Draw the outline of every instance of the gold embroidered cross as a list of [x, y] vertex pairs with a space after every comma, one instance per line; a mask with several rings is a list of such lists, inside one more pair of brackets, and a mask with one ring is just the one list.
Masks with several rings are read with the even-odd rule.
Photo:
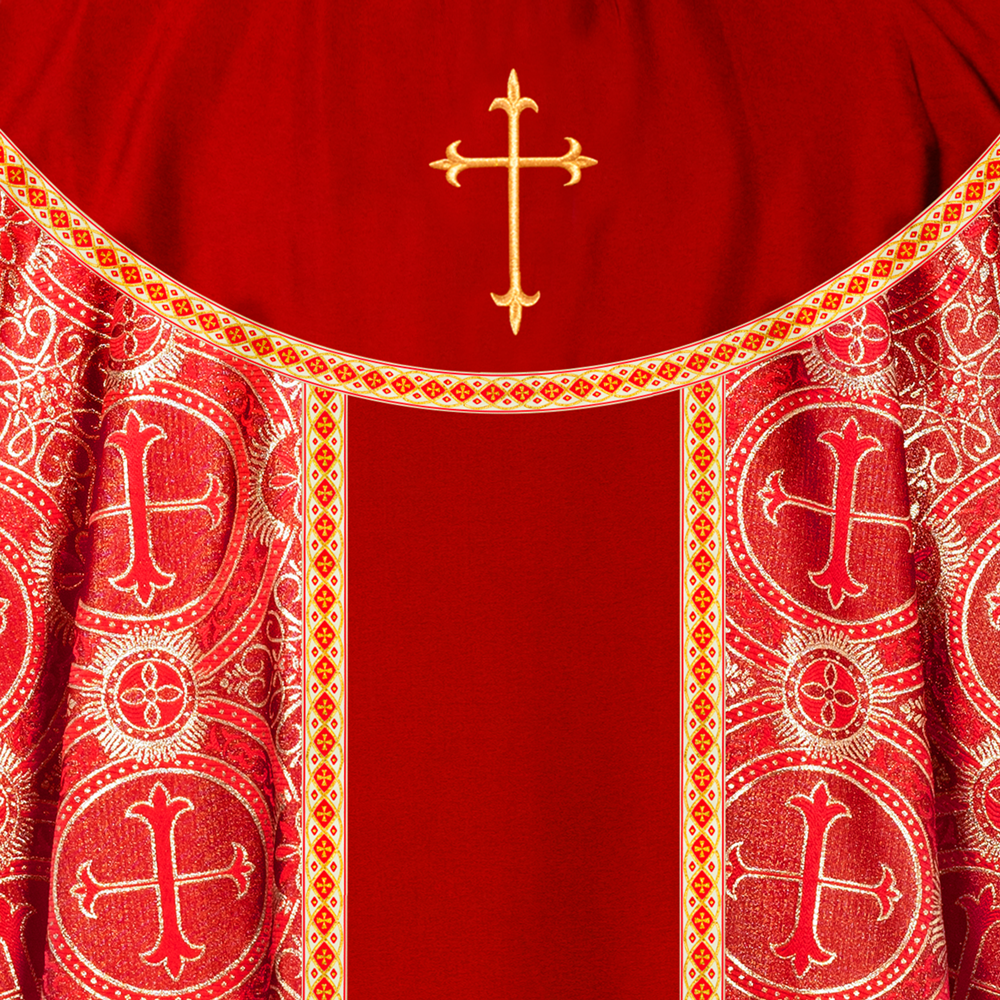
[[446, 171], [447, 182], [459, 188], [458, 174], [468, 168], [505, 167], [508, 171], [509, 231], [509, 260], [510, 288], [505, 295], [491, 294], [495, 304], [509, 308], [510, 325], [514, 334], [519, 332], [523, 307], [532, 306], [538, 301], [540, 293], [529, 296], [524, 293], [521, 286], [519, 243], [519, 169], [530, 167], [560, 167], [569, 171], [570, 177], [565, 186], [570, 186], [579, 182], [582, 169], [596, 164], [597, 160], [581, 155], [581, 146], [575, 139], [568, 137], [569, 151], [561, 157], [521, 157], [519, 151], [519, 115], [526, 108], [538, 111], [537, 105], [531, 98], [522, 98], [516, 71], [511, 70], [508, 80], [506, 98], [495, 98], [488, 110], [500, 108], [506, 111], [508, 118], [508, 157], [467, 158], [458, 153], [459, 140], [447, 146], [446, 159], [431, 162], [430, 167]]

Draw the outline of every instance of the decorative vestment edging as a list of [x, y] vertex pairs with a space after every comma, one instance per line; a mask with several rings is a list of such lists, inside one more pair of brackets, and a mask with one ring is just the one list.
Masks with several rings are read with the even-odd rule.
[[345, 452], [346, 414], [344, 397], [333, 391], [312, 387], [307, 397], [305, 541], [306, 599], [307, 710], [305, 728], [307, 767], [304, 870], [304, 886], [307, 918], [304, 984], [316, 1000], [334, 1000], [344, 995], [344, 907], [346, 891], [345, 850], [346, 751], [345, 644], [346, 509]]
[[716, 378], [685, 388], [682, 394], [683, 459], [682, 480], [682, 790], [681, 809], [682, 831], [682, 968], [684, 996], [696, 1000], [708, 1000], [721, 995], [723, 950], [723, 876], [724, 738], [722, 710], [724, 690], [724, 554], [721, 493], [723, 485], [723, 380]]
[[479, 412], [517, 412], [577, 408], [641, 398], [725, 373], [768, 356], [861, 307], [917, 267], [969, 224], [1000, 186], [1000, 144], [994, 143], [966, 173], [909, 225], [851, 268], [791, 303], [748, 324], [678, 350], [594, 367], [513, 375], [457, 372], [413, 368], [351, 355], [301, 341], [246, 319], [176, 282], [120, 244], [75, 207], [0, 132], [0, 184], [21, 208], [63, 247], [122, 292], [187, 331], [239, 357], [252, 359], [268, 369], [352, 395], [415, 406]]

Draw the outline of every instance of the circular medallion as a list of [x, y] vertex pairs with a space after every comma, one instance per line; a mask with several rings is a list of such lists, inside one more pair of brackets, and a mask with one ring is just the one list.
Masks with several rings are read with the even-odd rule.
[[839, 650], [819, 647], [805, 651], [790, 667], [785, 679], [784, 694], [785, 704], [797, 724], [816, 738], [838, 742], [846, 740], [858, 733], [866, 725], [871, 701], [871, 691], [868, 679], [854, 661]]
[[850, 996], [880, 996], [893, 990], [921, 956], [935, 909], [933, 868], [923, 825], [900, 793], [869, 771], [846, 759], [830, 765], [811, 764], [802, 752], [785, 752], [747, 762], [727, 783], [731, 790], [726, 812], [727, 975], [736, 987], [756, 997], [794, 1000], [851, 992]]
[[187, 724], [195, 710], [195, 684], [188, 664], [171, 652], [154, 648], [135, 651], [124, 657], [116, 664], [104, 686], [105, 706], [109, 717], [122, 732], [137, 739], [169, 739]]
[[807, 626], [835, 625], [852, 638], [895, 633], [910, 625], [915, 617], [909, 561], [911, 527], [900, 430], [889, 399], [881, 406], [848, 401], [831, 390], [812, 389], [793, 392], [771, 404], [752, 418], [732, 449], [727, 477], [728, 540], [736, 567], [761, 598], [782, 615]]
[[241, 431], [236, 421], [217, 404], [190, 389], [155, 382], [145, 395], [132, 394], [106, 408], [102, 433], [106, 443], [91, 521], [89, 592], [77, 611], [82, 625], [96, 631], [124, 631], [138, 620], [174, 628], [198, 620], [214, 606], [236, 567], [245, 532], [248, 485], [247, 463]]
[[144, 628], [130, 635], [109, 639], [95, 651], [91, 667], [100, 673], [100, 679], [81, 683], [79, 687], [80, 709], [86, 717], [99, 720], [94, 734], [111, 756], [136, 758], [144, 762], [170, 759], [183, 750], [197, 749], [206, 726], [199, 713], [198, 685], [195, 668], [200, 656], [196, 642], [187, 634]]
[[58, 821], [52, 873], [54, 913], [50, 947], [63, 972], [96, 996], [120, 996], [123, 989], [136, 999], [169, 997], [173, 1000], [206, 1000], [229, 992], [251, 978], [266, 954], [270, 936], [271, 888], [269, 865], [272, 844], [267, 806], [247, 780], [220, 761], [186, 755], [175, 768], [109, 767], [88, 777], [65, 797]]

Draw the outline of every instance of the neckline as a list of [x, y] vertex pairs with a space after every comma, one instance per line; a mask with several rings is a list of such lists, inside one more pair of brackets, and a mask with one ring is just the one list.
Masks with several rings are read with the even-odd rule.
[[743, 325], [670, 351], [583, 368], [530, 372], [466, 372], [414, 367], [329, 349], [259, 324], [179, 283], [123, 245], [80, 210], [0, 131], [0, 189], [56, 244], [107, 283], [189, 336], [212, 344], [217, 349], [327, 391], [399, 405], [466, 412], [513, 413], [568, 410], [628, 402], [690, 386], [737, 371], [809, 337], [866, 305], [941, 251], [988, 208], [1000, 191], [1000, 135], [968, 170], [919, 215], [866, 256], [802, 296]]

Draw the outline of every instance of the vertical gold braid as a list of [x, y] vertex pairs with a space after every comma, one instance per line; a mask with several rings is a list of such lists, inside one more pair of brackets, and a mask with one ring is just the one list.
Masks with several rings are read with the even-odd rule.
[[724, 872], [723, 865], [723, 738], [724, 650], [722, 496], [723, 480], [723, 391], [721, 376], [682, 390], [683, 477], [682, 568], [683, 716], [682, 805], [683, 828], [682, 863], [682, 956], [683, 996], [692, 1000], [717, 1000], [722, 994]]
[[320, 1000], [341, 1000], [344, 992], [345, 804], [346, 703], [345, 698], [345, 467], [346, 397], [332, 391], [309, 386], [306, 402], [305, 603], [306, 714], [304, 739], [306, 770], [304, 819], [305, 837], [303, 893], [306, 915], [304, 995]]

